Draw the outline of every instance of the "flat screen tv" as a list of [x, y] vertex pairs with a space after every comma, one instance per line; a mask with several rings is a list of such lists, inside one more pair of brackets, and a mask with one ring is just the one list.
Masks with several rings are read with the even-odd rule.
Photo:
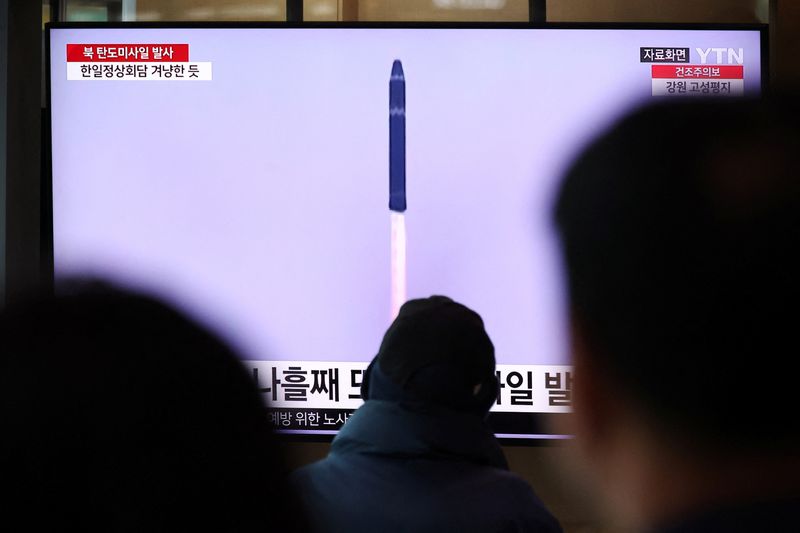
[[[551, 207], [560, 174], [579, 149], [625, 110], [648, 101], [709, 95], [732, 97], [760, 94], [766, 76], [764, 27], [513, 25], [287, 25], [209, 24], [52, 25], [48, 30], [53, 263], [55, 277], [91, 274], [161, 295], [220, 333], [243, 354], [243, 360], [269, 402], [274, 425], [285, 434], [331, 437], [361, 402], [358, 385], [399, 305], [406, 299], [443, 293], [480, 312], [496, 349], [500, 393], [489, 420], [499, 437], [520, 443], [564, 438], [550, 421], [569, 415], [571, 395], [563, 282], [551, 220]], [[686, 129], [715, 127], [711, 124], [686, 124]]]

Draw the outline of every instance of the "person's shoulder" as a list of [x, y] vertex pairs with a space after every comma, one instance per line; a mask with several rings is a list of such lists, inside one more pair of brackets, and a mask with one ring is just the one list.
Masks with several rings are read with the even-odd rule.
[[562, 529], [559, 523], [536, 493], [531, 484], [517, 474], [506, 470], [492, 469], [494, 494], [505, 502], [506, 506], [515, 510], [516, 531], [523, 533], [560, 533]]
[[353, 470], [351, 462], [331, 454], [319, 460], [297, 468], [289, 474], [289, 482], [298, 490], [307, 491], [324, 491], [335, 490], [351, 481]]
[[324, 485], [329, 476], [328, 472], [329, 468], [329, 459], [327, 457], [306, 465], [297, 468], [289, 474], [289, 481], [293, 488], [300, 493], [304, 498], [314, 491], [314, 486]]
[[538, 499], [530, 484], [523, 478], [517, 474], [504, 469], [489, 467], [485, 467], [481, 469], [484, 476], [491, 480], [491, 483], [495, 485], [497, 489], [506, 493], [516, 494], [520, 498], [527, 498]]
[[290, 480], [295, 481], [301, 481], [310, 477], [326, 469], [330, 460], [329, 456], [296, 468], [290, 474]]

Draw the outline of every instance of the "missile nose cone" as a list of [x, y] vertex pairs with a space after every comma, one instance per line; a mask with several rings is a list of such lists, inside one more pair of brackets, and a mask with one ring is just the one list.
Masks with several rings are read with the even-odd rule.
[[391, 73], [391, 79], [404, 80], [404, 74], [401, 60], [394, 60]]

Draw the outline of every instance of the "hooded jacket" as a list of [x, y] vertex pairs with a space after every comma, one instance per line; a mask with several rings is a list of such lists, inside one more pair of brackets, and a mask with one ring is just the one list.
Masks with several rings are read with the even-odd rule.
[[499, 445], [481, 416], [440, 407], [374, 399], [369, 399], [348, 421], [334, 440], [328, 458], [295, 471], [292, 479], [306, 505], [312, 522], [318, 532], [438, 533], [453, 532], [511, 533], [516, 532], [561, 532], [561, 527], [523, 479], [508, 471], [505, 458]]

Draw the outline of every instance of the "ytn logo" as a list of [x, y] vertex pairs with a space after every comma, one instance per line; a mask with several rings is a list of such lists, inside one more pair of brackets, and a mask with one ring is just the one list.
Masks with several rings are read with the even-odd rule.
[[700, 57], [700, 64], [708, 64], [709, 55], [715, 54], [712, 58], [712, 64], [724, 64], [723, 60], [723, 56], [726, 56], [727, 60], [727, 64], [743, 64], [744, 53], [742, 48], [735, 49], [731, 48], [709, 48], [705, 49], [699, 48], [695, 48]]

